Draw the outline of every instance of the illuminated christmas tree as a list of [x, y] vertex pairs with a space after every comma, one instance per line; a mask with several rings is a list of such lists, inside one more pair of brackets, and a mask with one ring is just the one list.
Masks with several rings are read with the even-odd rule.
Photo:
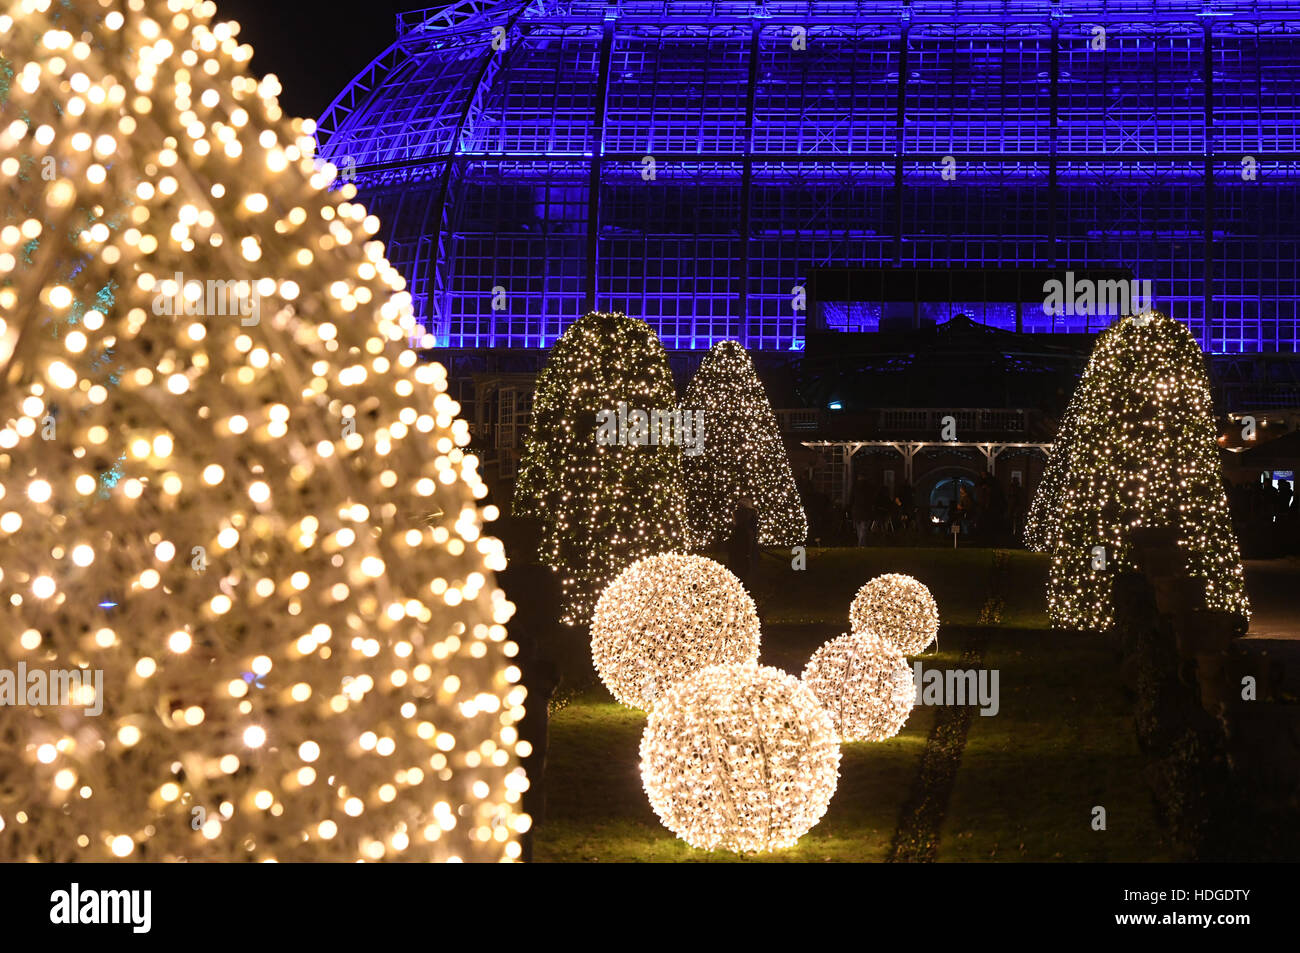
[[[141, 0], [122, 8], [89, 0], [33, 1], [17, 16], [0, 16], [0, 41], [15, 71], [0, 108], [0, 167], [7, 208], [35, 210], [0, 229], [0, 614], [0, 860], [503, 860], [519, 855], [521, 773], [514, 749], [522, 702], [504, 626], [512, 610], [490, 578], [504, 564], [499, 542], [484, 537], [475, 501], [486, 493], [441, 365], [420, 363], [404, 342], [414, 325], [407, 297], [350, 185], [330, 192], [334, 170], [314, 168], [312, 123], [282, 117], [274, 79], [253, 80], [236, 23], [214, 23], [211, 2]], [[49, 331], [107, 286], [116, 290], [109, 309], [87, 308], [64, 334]], [[118, 381], [104, 381], [97, 357], [111, 353]], [[119, 478], [106, 488], [96, 476], [115, 466], [124, 447]], [[55, 176], [22, 174], [50, 157]]]
[[692, 435], [684, 434], [667, 355], [653, 330], [643, 321], [620, 314], [591, 313], [575, 322], [555, 344], [539, 377], [514, 500], [514, 512], [542, 519], [541, 560], [559, 572], [563, 596], [562, 620], [569, 625], [586, 625], [602, 590], [625, 567], [647, 555], [686, 548], [681, 464], [682, 446]]
[[687, 453], [684, 458], [687, 512], [693, 547], [708, 548], [727, 543], [739, 501], [744, 497], [753, 501], [759, 517], [759, 543], [764, 545], [787, 546], [803, 543], [807, 535], [807, 523], [786, 451], [770, 404], [747, 351], [736, 341], [717, 343], [704, 358], [686, 392], [682, 410], [701, 415], [705, 433], [700, 453]]
[[1218, 452], [1211, 397], [1202, 352], [1187, 327], [1161, 314], [1150, 312], [1123, 319], [1098, 338], [1087, 372], [1076, 390], [1074, 432], [1069, 442], [1067, 470], [1060, 495], [1059, 532], [1046, 535], [1052, 542], [1048, 596], [1050, 617], [1054, 627], [1105, 630], [1114, 620], [1110, 585], [1116, 573], [1135, 568], [1126, 534], [1137, 528], [1176, 528], [1188, 575], [1203, 582], [1207, 608], [1248, 615], [1242, 564], [1232, 530]]
[[[1051, 552], [1060, 541], [1061, 513], [1072, 451], [1076, 441], [1080, 395], [1085, 390], [1084, 383], [1093, 369], [1093, 364], [1088, 364], [1067, 405], [1026, 518], [1023, 536], [1026, 549], [1033, 552]], [[1093, 348], [1099, 348], [1106, 337], [1116, 332], [1118, 325], [1113, 325], [1099, 333]]]
[[1033, 552], [1050, 552], [1058, 540], [1061, 523], [1060, 516], [1067, 481], [1070, 453], [1075, 441], [1077, 428], [1077, 405], [1082, 386], [1078, 385], [1066, 408], [1026, 518], [1023, 534], [1025, 548]]
[[[101, 315], [109, 314], [115, 302], [116, 284], [111, 279], [96, 291], [89, 301], [76, 298], [56, 315], [49, 313], [43, 315], [48, 333], [59, 338], [76, 331], [89, 310]], [[54, 157], [29, 151], [17, 155], [13, 177], [23, 182], [39, 179], [48, 184], [58, 177], [58, 168]], [[98, 353], [88, 353], [84, 350], [77, 355], [79, 367], [96, 374], [91, 382], [113, 387], [119, 383], [121, 368], [115, 364], [111, 346]], [[44, 203], [39, 189], [28, 189], [29, 201], [36, 201], [35, 205], [12, 209], [11, 214], [16, 222], [41, 217], [44, 211]], [[0, 51], [0, 105], [7, 100], [14, 73], [11, 62]], [[16, 269], [31, 268], [33, 256], [40, 242], [38, 237], [23, 241], [16, 256]], [[95, 210], [78, 206], [73, 214], [72, 230], [92, 227], [98, 219]], [[70, 278], [87, 265], [88, 256], [80, 255], [62, 263], [62, 277]], [[100, 474], [100, 480], [110, 487], [120, 474], [116, 465]], [[111, 227], [120, 228], [122, 223], [116, 222]], [[51, 419], [58, 414], [55, 406]]]

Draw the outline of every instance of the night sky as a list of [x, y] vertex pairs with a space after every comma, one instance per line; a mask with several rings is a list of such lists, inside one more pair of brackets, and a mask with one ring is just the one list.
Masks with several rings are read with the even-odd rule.
[[236, 19], [241, 25], [240, 40], [253, 46], [252, 70], [258, 77], [273, 71], [279, 78], [284, 90], [279, 100], [287, 113], [316, 119], [344, 86], [395, 39], [395, 20], [397, 11], [437, 6], [433, 3], [416, 0], [367, 0], [351, 3], [314, 3], [301, 0], [217, 0], [217, 20]]

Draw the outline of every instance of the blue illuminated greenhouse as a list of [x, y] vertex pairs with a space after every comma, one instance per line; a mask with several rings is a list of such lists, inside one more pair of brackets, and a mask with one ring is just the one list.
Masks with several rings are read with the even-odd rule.
[[[382, 218], [390, 258], [408, 279], [419, 318], [440, 348], [546, 347], [589, 308], [625, 310], [650, 322], [670, 349], [703, 349], [731, 337], [757, 350], [799, 350], [809, 330], [876, 330], [891, 313], [887, 301], [823, 294], [837, 270], [963, 269], [1116, 270], [1152, 283], [1158, 305], [1186, 323], [1208, 352], [1293, 352], [1300, 335], [1297, 190], [1300, 149], [1300, 0], [767, 0], [469, 0], [398, 16], [398, 37], [338, 97], [319, 120], [320, 152], [356, 181], [364, 202]], [[949, 300], [945, 304], [992, 326], [1027, 331], [1095, 331], [1098, 320]]]

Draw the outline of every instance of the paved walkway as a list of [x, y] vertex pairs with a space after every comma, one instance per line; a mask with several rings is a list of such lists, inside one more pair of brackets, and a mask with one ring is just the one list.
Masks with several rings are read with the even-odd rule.
[[1275, 559], [1244, 561], [1247, 590], [1251, 603], [1251, 620], [1249, 630], [1241, 643], [1246, 651], [1282, 663], [1282, 689], [1300, 696], [1300, 557]]
[[1300, 557], [1244, 561], [1247, 591], [1251, 602], [1251, 620], [1247, 638], [1296, 640], [1300, 643]]

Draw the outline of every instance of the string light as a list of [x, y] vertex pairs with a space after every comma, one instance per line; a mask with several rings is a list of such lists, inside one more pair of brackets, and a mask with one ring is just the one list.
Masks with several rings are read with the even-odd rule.
[[788, 848], [820, 821], [837, 786], [840, 756], [839, 741], [829, 716], [800, 680], [776, 668], [734, 664], [707, 667], [667, 691], [651, 712], [640, 745], [642, 781], [653, 809], [667, 827], [693, 847], [749, 853]]
[[1070, 455], [1077, 439], [1078, 403], [1081, 390], [1077, 385], [1063, 416], [1026, 518], [1023, 534], [1026, 550], [1033, 552], [1051, 552], [1059, 543], [1061, 505], [1067, 484]]
[[633, 708], [650, 709], [660, 694], [692, 673], [711, 664], [757, 662], [760, 644], [760, 624], [754, 602], [738, 578], [722, 565], [701, 555], [661, 554], [641, 559], [621, 572], [601, 594], [590, 625], [593, 662], [604, 684], [619, 702]]
[[866, 631], [834, 638], [825, 643], [813, 654], [803, 672], [802, 681], [825, 708], [842, 741], [880, 741], [894, 736], [902, 729], [916, 702], [916, 687], [911, 670], [904, 655], [882, 639]]
[[[504, 564], [500, 543], [484, 538], [475, 501], [487, 494], [440, 364], [421, 364], [405, 344], [415, 326], [410, 301], [351, 185], [330, 192], [334, 170], [314, 166], [313, 122], [282, 116], [275, 77], [253, 79], [236, 22], [215, 22], [213, 2], [134, 0], [120, 11], [94, 0], [30, 0], [0, 19], [0, 48], [12, 79], [1, 87], [0, 170], [9, 199], [0, 237], [0, 492], [8, 519], [0, 517], [0, 664], [102, 673], [101, 712], [0, 705], [0, 860], [508, 860], [519, 856], [524, 778], [515, 752], [524, 699], [504, 627], [512, 608], [490, 580]], [[211, 281], [244, 302], [256, 291], [258, 310], [211, 310]], [[361, 571], [368, 558], [385, 567], [377, 576]], [[419, 437], [403, 419], [429, 420]]]
[[1051, 553], [1048, 593], [1048, 614], [1054, 628], [1105, 630], [1114, 622], [1111, 588], [1114, 575], [1137, 568], [1127, 535], [1138, 528], [1173, 528], [1184, 557], [1186, 574], [1204, 585], [1206, 607], [1250, 618], [1242, 565], [1223, 483], [1212, 400], [1202, 351], [1190, 331], [1179, 322], [1153, 310], [1119, 320], [1097, 338], [1087, 371], [1076, 388], [1073, 436], [1068, 442], [1065, 473], [1053, 503], [1060, 529], [1046, 537]]
[[542, 520], [541, 560], [558, 571], [562, 589], [562, 621], [569, 625], [587, 625], [599, 593], [624, 568], [647, 554], [685, 550], [685, 517], [680, 445], [640, 446], [597, 441], [597, 413], [614, 411], [621, 402], [633, 409], [671, 411], [678, 403], [665, 349], [647, 322], [622, 314], [593, 312], [573, 323], [552, 349], [536, 384], [530, 429], [526, 438], [514, 498], [515, 512]]
[[790, 546], [803, 543], [807, 537], [807, 522], [781, 435], [767, 395], [746, 350], [737, 341], [724, 341], [714, 345], [704, 357], [686, 392], [682, 408], [701, 414], [707, 428], [702, 453], [685, 455], [683, 462], [687, 491], [686, 502], [693, 547], [708, 548], [727, 543], [740, 498], [749, 498], [757, 509], [759, 524], [758, 543], [770, 546]]
[[913, 577], [902, 574], [884, 574], [871, 580], [858, 591], [850, 606], [850, 622], [853, 633], [869, 631], [907, 655], [912, 655], [923, 651], [936, 639], [939, 626], [938, 608], [928, 588]]

